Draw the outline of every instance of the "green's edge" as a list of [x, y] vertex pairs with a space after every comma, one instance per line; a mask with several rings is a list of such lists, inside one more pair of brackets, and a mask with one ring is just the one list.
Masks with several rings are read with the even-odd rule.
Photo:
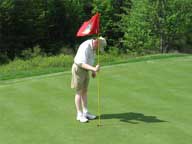
[[[52, 67], [50, 68], [45, 68], [34, 70], [20, 71], [7, 73], [5, 74], [0, 74], [0, 81], [14, 79], [19, 78], [23, 78], [27, 77], [36, 76], [47, 74], [56, 73], [61, 72], [68, 71], [72, 68], [70, 67]], [[153, 55], [141, 56], [137, 57], [127, 58], [127, 60], [121, 60], [110, 62], [101, 62], [102, 67], [103, 66], [119, 64], [127, 63], [131, 63], [144, 61], [153, 60], [165, 59], [179, 57], [192, 56], [189, 54], [156, 54], [158, 55]]]

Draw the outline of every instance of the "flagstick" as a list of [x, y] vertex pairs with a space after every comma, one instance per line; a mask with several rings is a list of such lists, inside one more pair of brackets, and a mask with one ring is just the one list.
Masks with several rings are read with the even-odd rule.
[[[101, 126], [101, 120], [100, 107], [100, 77], [98, 72], [97, 77], [97, 82], [98, 96], [98, 125], [96, 126]], [[97, 63], [100, 64], [100, 54], [99, 50], [100, 46], [99, 48], [99, 41], [97, 46], [98, 54], [98, 58]], [[97, 40], [99, 38], [99, 34], [98, 33], [98, 37]]]

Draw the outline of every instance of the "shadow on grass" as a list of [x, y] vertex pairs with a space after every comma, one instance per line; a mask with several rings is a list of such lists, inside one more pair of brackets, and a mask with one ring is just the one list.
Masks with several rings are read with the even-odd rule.
[[141, 113], [127, 112], [129, 113], [124, 113], [108, 114], [103, 114], [101, 115], [101, 119], [118, 119], [122, 122], [126, 122], [134, 124], [138, 124], [139, 122], [152, 123], [166, 122], [168, 121], [161, 120], [159, 119], [155, 116], [147, 116]]

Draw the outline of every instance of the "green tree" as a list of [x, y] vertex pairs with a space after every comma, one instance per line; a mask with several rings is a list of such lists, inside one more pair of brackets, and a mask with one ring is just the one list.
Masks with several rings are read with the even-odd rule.
[[158, 40], [155, 33], [153, 33], [152, 24], [152, 20], [154, 13], [154, 11], [150, 4], [148, 0], [144, 0], [142, 1], [133, 1], [131, 11], [130, 10], [130, 15], [123, 17], [122, 23], [124, 24], [123, 26], [125, 33], [123, 40], [124, 40], [123, 46], [127, 49], [127, 52], [131, 53], [133, 52], [139, 54], [141, 54], [155, 52], [158, 46], [159, 41]]
[[190, 46], [191, 33], [192, 19], [192, 12], [191, 14], [190, 10], [192, 7], [192, 2], [189, 0], [174, 0], [170, 1], [166, 0], [157, 0], [155, 1], [151, 1], [151, 2], [154, 7], [156, 11], [156, 14], [153, 20], [154, 28], [153, 28], [155, 32], [159, 37], [160, 41], [160, 51], [163, 52], [167, 52], [170, 50], [175, 49], [181, 51], [182, 51], [187, 48], [188, 50]]
[[101, 15], [101, 35], [105, 35], [103, 36], [107, 37], [108, 45], [113, 47], [117, 47], [120, 51], [121, 45], [121, 44], [120, 40], [122, 39], [125, 32], [122, 26], [122, 19], [123, 17], [128, 15], [131, 8], [131, 0], [110, 0], [108, 1], [94, 0], [94, 12], [99, 12]]

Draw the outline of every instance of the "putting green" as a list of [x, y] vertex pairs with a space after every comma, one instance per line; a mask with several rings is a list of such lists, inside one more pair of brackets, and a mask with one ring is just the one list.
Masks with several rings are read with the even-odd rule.
[[[98, 120], [89, 121], [89, 123], [83, 124], [75, 120], [74, 91], [70, 89], [70, 80], [71, 76], [69, 72], [50, 75], [5, 81], [0, 84], [0, 143], [3, 144], [128, 144], [190, 144], [192, 140], [192, 110], [192, 65], [192, 56], [185, 56], [183, 57], [175, 57], [164, 59], [148, 60], [104, 67], [100, 73], [101, 95], [101, 119], [102, 127], [97, 127]], [[97, 113], [97, 80], [91, 78], [89, 90], [89, 110], [93, 113]]]

